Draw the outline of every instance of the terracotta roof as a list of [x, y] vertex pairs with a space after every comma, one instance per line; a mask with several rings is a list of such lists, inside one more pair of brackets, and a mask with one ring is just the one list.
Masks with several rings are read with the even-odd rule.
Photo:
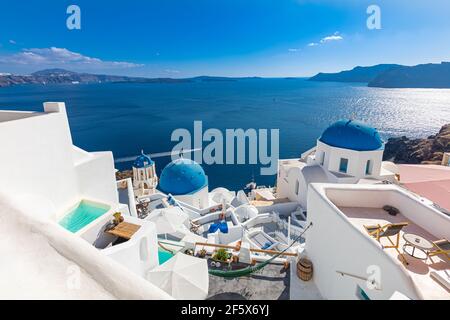
[[400, 172], [400, 181], [404, 187], [415, 193], [427, 198], [450, 212], [450, 167], [438, 165], [398, 165]]

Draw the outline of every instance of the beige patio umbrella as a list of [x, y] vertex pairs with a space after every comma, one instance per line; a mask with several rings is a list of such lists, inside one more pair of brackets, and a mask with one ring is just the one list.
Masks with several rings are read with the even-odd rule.
[[147, 280], [160, 288], [172, 296], [173, 298], [183, 300], [189, 299], [202, 300], [207, 297], [209, 288], [209, 280], [207, 260], [190, 256], [179, 252], [172, 258], [163, 264], [151, 270], [147, 274]]
[[183, 225], [185, 221], [189, 218], [187, 214], [182, 211], [179, 207], [169, 207], [171, 208], [159, 209], [155, 210], [150, 213], [146, 219], [146, 220], [154, 222], [156, 226], [157, 234], [168, 234], [175, 233]]

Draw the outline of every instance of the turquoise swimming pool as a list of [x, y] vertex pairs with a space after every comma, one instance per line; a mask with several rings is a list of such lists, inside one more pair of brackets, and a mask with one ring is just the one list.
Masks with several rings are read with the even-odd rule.
[[159, 265], [160, 265], [164, 263], [174, 256], [173, 254], [160, 248], [158, 248], [158, 253]]
[[87, 225], [108, 211], [109, 207], [91, 202], [83, 200], [73, 209], [60, 220], [59, 224], [66, 229], [74, 233], [80, 230]]

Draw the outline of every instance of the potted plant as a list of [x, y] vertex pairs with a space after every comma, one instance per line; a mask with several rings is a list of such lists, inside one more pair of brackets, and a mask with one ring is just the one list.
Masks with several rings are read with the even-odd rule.
[[215, 253], [213, 257], [213, 260], [224, 262], [229, 262], [230, 257], [231, 259], [231, 254], [227, 252], [224, 248], [219, 248]]
[[114, 224], [117, 225], [122, 222], [124, 221], [124, 219], [121, 213], [122, 212], [115, 212], [113, 215], [114, 218], [113, 221]]
[[206, 256], [207, 252], [205, 249], [201, 249], [198, 253], [198, 257], [203, 258]]

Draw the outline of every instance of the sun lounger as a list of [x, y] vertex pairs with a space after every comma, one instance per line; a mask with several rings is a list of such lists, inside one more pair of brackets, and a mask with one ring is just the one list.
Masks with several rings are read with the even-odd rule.
[[[378, 225], [370, 226], [364, 226], [368, 233], [372, 236], [378, 241], [382, 238], [386, 238], [392, 244], [387, 246], [383, 245], [383, 248], [394, 248], [399, 254], [402, 260], [406, 264], [408, 264], [402, 253], [399, 250], [400, 237], [400, 233], [401, 229], [409, 224], [405, 222], [403, 223], [387, 224], [383, 226]], [[391, 238], [392, 236], [396, 236], [395, 243]]]
[[228, 233], [228, 226], [225, 220], [220, 222], [211, 224], [209, 228], [208, 233], [213, 233], [217, 231], [218, 230], [223, 233]]
[[450, 242], [446, 239], [441, 239], [443, 240], [433, 241], [434, 249], [429, 251], [428, 256], [442, 255], [441, 254], [446, 256], [448, 260], [449, 258], [450, 260]]

